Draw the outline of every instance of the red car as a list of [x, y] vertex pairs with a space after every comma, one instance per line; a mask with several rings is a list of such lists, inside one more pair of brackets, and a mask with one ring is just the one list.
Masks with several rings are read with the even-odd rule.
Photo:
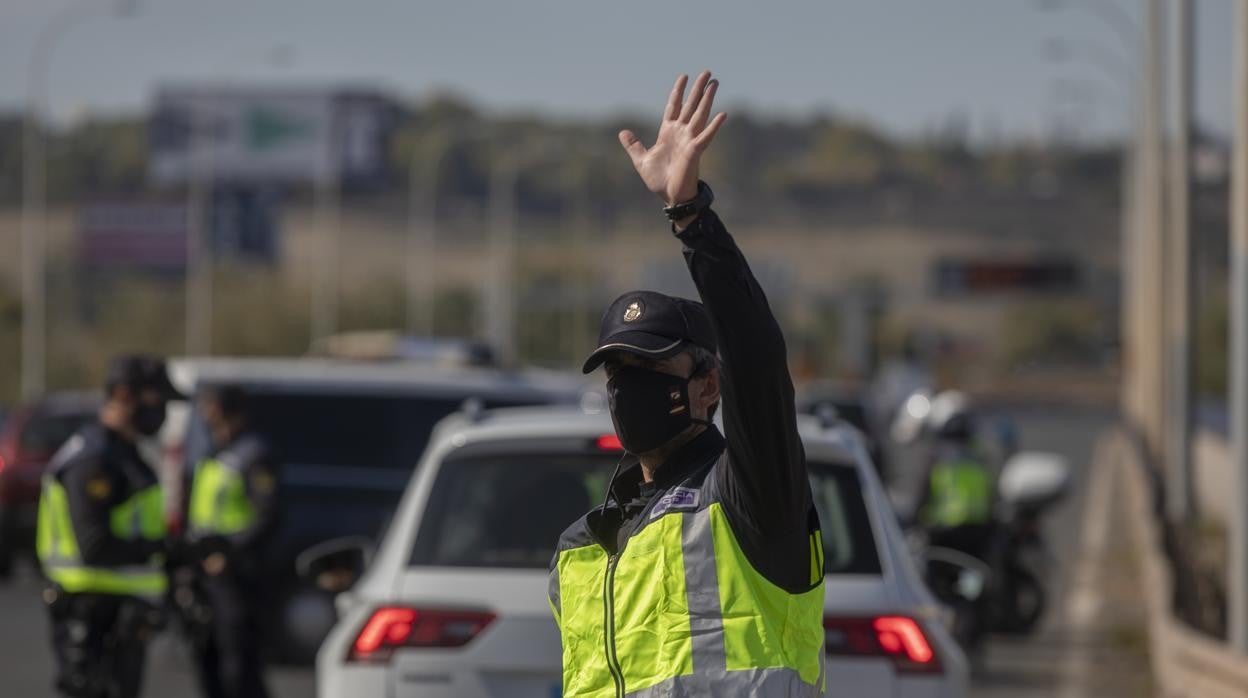
[[11, 574], [13, 562], [19, 552], [33, 550], [34, 532], [41, 479], [46, 465], [61, 445], [83, 425], [96, 418], [102, 399], [97, 393], [59, 393], [49, 395], [35, 402], [19, 406], [9, 413], [0, 430], [0, 579]]

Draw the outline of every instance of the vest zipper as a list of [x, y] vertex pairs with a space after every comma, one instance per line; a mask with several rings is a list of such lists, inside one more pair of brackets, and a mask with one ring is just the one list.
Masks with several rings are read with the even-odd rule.
[[604, 616], [605, 630], [604, 635], [607, 664], [615, 684], [617, 698], [624, 698], [624, 681], [615, 646], [614, 629], [614, 599], [613, 586], [614, 576], [618, 560], [618, 554], [609, 555], [604, 583]]

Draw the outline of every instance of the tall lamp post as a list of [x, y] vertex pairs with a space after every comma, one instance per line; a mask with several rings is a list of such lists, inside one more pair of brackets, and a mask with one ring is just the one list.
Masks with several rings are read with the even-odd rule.
[[1081, 41], [1058, 37], [1051, 37], [1041, 44], [1041, 53], [1045, 58], [1055, 63], [1065, 63], [1075, 59], [1081, 59], [1096, 67], [1113, 84], [1136, 89], [1137, 75], [1132, 65], [1121, 55], [1099, 43], [1091, 41]]
[[1147, 348], [1157, 345], [1143, 337], [1158, 306], [1140, 299], [1156, 278], [1142, 273], [1147, 264], [1148, 241], [1141, 224], [1146, 220], [1139, 207], [1149, 199], [1149, 191], [1145, 190], [1143, 140], [1144, 124], [1139, 107], [1147, 88], [1135, 63], [1140, 52], [1139, 28], [1131, 18], [1110, 0], [1067, 4], [1052, 1], [1039, 5], [1043, 9], [1077, 8], [1088, 11], [1111, 29], [1121, 42], [1123, 52], [1115, 52], [1098, 43], [1051, 37], [1041, 45], [1042, 56], [1054, 63], [1067, 63], [1077, 59], [1097, 69], [1110, 85], [1128, 90], [1122, 102], [1133, 135], [1125, 138], [1120, 170], [1120, 194], [1119, 217], [1121, 293], [1121, 333], [1124, 349], [1123, 412], [1145, 422], [1143, 404], [1160, 398], [1159, 394], [1146, 390], [1145, 379], [1160, 373], [1142, 370]]
[[1230, 644], [1242, 656], [1248, 656], [1248, 3], [1236, 3], [1233, 26], [1234, 53], [1232, 79], [1234, 102], [1232, 173], [1229, 195], [1231, 212], [1231, 275], [1230, 332], [1231, 336], [1230, 387], [1230, 425], [1233, 483], [1231, 517], [1229, 524], [1228, 621]]
[[1070, 8], [1076, 8], [1088, 12], [1111, 30], [1129, 53], [1134, 54], [1139, 38], [1138, 27], [1133, 17], [1114, 0], [1037, 0], [1034, 4], [1039, 10], [1052, 11]]
[[406, 313], [406, 330], [411, 335], [435, 336], [438, 217], [438, 204], [440, 177], [446, 161], [456, 145], [487, 140], [486, 134], [473, 132], [465, 136], [451, 137], [441, 143], [436, 153], [423, 163], [427, 179], [422, 188], [417, 173], [422, 171], [422, 151], [414, 147], [409, 162], [408, 219], [408, 239], [405, 277]]
[[521, 171], [549, 158], [558, 151], [554, 147], [547, 145], [504, 154], [494, 159], [490, 175], [488, 208], [489, 214], [489, 271], [485, 280], [485, 293], [484, 334], [502, 362], [511, 362], [515, 357], [514, 317], [515, 313], [515, 269], [518, 214], [517, 191]]
[[1196, 260], [1191, 201], [1192, 191], [1191, 160], [1192, 114], [1195, 97], [1194, 64], [1194, 4], [1192, 0], [1175, 0], [1171, 5], [1172, 97], [1169, 101], [1173, 131], [1168, 161], [1165, 254], [1166, 276], [1166, 344], [1165, 349], [1167, 384], [1164, 443], [1168, 475], [1166, 503], [1169, 517], [1175, 521], [1186, 521], [1194, 517], [1198, 507], [1194, 491], [1192, 440], [1193, 422], [1193, 390], [1196, 301], [1197, 291], [1195, 267]]
[[588, 264], [594, 272], [587, 275], [585, 284], [578, 283], [574, 275], [573, 296], [569, 303], [569, 350], [571, 354], [571, 364], [576, 367], [587, 351], [584, 346], [591, 341], [589, 324], [584, 304], [592, 298], [595, 279], [599, 278], [597, 271], [597, 256], [591, 253], [593, 245], [586, 243], [595, 223], [595, 202], [594, 179], [592, 173], [594, 165], [605, 166], [608, 154], [602, 147], [594, 147], [588, 154], [587, 167], [574, 222], [575, 230], [571, 248], [578, 261]]
[[74, 27], [103, 16], [127, 17], [137, 15], [138, 5], [135, 0], [120, 0], [104, 7], [92, 2], [74, 3], [51, 18], [35, 39], [27, 76], [27, 116], [23, 124], [23, 198], [20, 229], [22, 246], [21, 283], [22, 313], [21, 368], [21, 396], [28, 400], [44, 393], [46, 378], [46, 146], [43, 130], [46, 117], [51, 65], [58, 44]]
[[[206, 356], [212, 353], [214, 302], [214, 253], [210, 221], [216, 180], [216, 166], [211, 124], [202, 107], [195, 106], [191, 114], [191, 163], [188, 186], [185, 321], [185, 350], [188, 356]], [[274, 66], [288, 65], [292, 59], [293, 49], [287, 44], [278, 44], [265, 51], [265, 61]], [[231, 65], [241, 61], [231, 60], [215, 71], [218, 75], [226, 73]]]
[[[1123, 412], [1147, 428], [1153, 420], [1146, 405], [1159, 404], [1162, 397], [1160, 384], [1161, 364], [1156, 350], [1161, 344], [1161, 327], [1155, 312], [1160, 306], [1160, 294], [1151, 295], [1160, 276], [1160, 230], [1154, 228], [1146, 210], [1161, 194], [1159, 185], [1150, 174], [1151, 149], [1149, 104], [1145, 101], [1151, 90], [1145, 76], [1152, 78], [1152, 71], [1134, 71], [1124, 74], [1113, 67], [1122, 62], [1101, 47], [1088, 48], [1087, 44], [1051, 43], [1045, 45], [1046, 56], [1052, 60], [1064, 60], [1078, 53], [1102, 70], [1115, 85], [1127, 77], [1133, 90], [1132, 108], [1134, 137], [1124, 149], [1120, 214], [1122, 298], [1122, 331], [1124, 350]], [[1086, 13], [1108, 28], [1117, 39], [1129, 63], [1135, 63], [1153, 43], [1151, 35], [1144, 43], [1140, 27], [1132, 16], [1114, 0], [1037, 0], [1032, 5], [1043, 11], [1072, 10]]]

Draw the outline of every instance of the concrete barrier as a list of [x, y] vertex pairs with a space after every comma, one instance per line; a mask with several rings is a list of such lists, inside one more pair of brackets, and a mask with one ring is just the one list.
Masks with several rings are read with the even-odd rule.
[[1203, 517], [1225, 524], [1230, 514], [1231, 494], [1233, 490], [1231, 458], [1227, 438], [1215, 432], [1205, 430], [1197, 433], [1193, 441], [1194, 481], [1196, 504]]
[[1223, 643], [1195, 631], [1176, 618], [1172, 612], [1173, 576], [1161, 544], [1162, 536], [1155, 511], [1147, 466], [1127, 436], [1122, 435], [1123, 457], [1113, 459], [1117, 471], [1115, 477], [1123, 494], [1129, 522], [1128, 533], [1146, 592], [1151, 664], [1161, 698], [1248, 698], [1248, 659], [1235, 654]]

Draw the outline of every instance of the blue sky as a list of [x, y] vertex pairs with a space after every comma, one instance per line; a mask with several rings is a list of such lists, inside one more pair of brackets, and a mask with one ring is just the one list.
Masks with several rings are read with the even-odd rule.
[[[128, 19], [102, 18], [79, 24], [58, 45], [51, 69], [50, 96], [53, 113], [63, 120], [88, 112], [131, 111], [143, 108], [157, 84], [191, 80], [313, 84], [362, 82], [412, 96], [450, 89], [492, 110], [528, 110], [568, 118], [601, 115], [622, 109], [657, 114], [674, 74], [711, 66], [722, 80], [720, 103], [797, 116], [819, 109], [861, 118], [895, 133], [918, 133], [938, 126], [956, 112], [969, 119], [975, 137], [1042, 137], [1059, 117], [1079, 123], [1085, 137], [1102, 137], [1120, 132], [1127, 122], [1127, 85], [1090, 60], [1047, 61], [1041, 46], [1054, 37], [1075, 44], [1077, 57], [1097, 50], [1127, 60], [1122, 40], [1083, 5], [1117, 4], [1138, 22], [1142, 0], [1065, 0], [1066, 9], [1042, 10], [1045, 0], [685, 0], [609, 2], [586, 0], [141, 0], [139, 14]], [[1230, 122], [1229, 68], [1231, 0], [1199, 0], [1199, 118], [1224, 133]], [[27, 67], [35, 38], [49, 18], [71, 3], [60, 0], [2, 0], [0, 10], [0, 108], [15, 109], [25, 103]], [[285, 60], [273, 61], [276, 47], [284, 47]]]

